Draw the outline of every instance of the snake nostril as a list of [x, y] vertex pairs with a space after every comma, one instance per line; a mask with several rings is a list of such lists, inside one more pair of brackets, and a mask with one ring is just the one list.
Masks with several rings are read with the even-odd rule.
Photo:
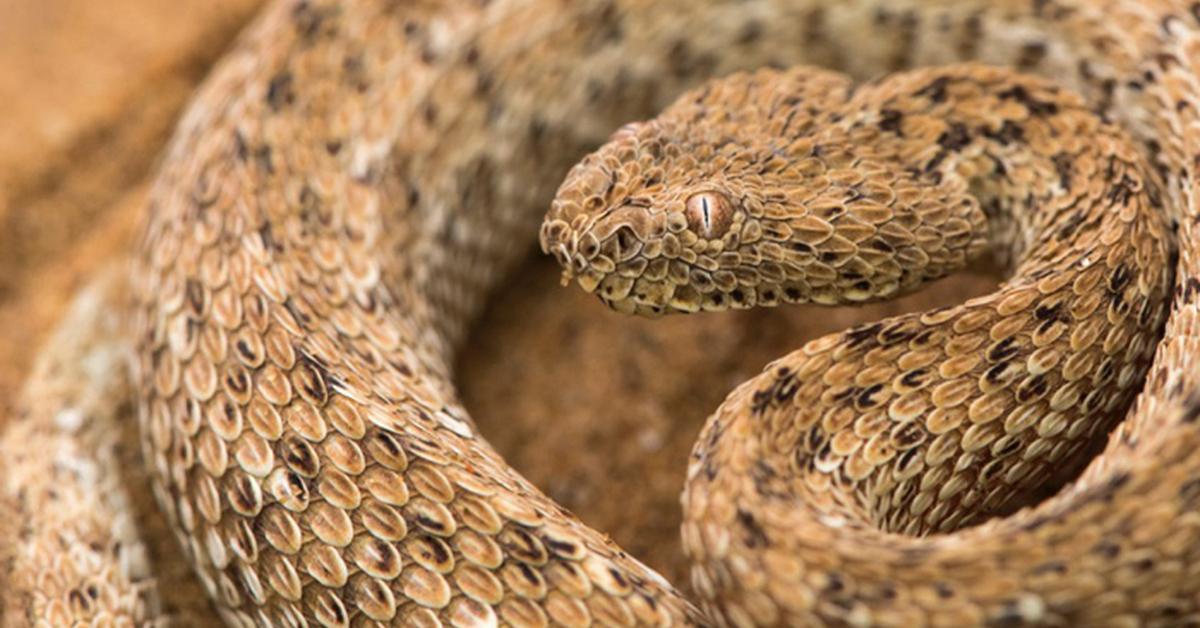
[[599, 253], [600, 247], [600, 243], [596, 237], [591, 233], [587, 232], [579, 239], [578, 250], [588, 260], [593, 259]]
[[629, 226], [622, 226], [615, 233], [615, 241], [617, 249], [617, 262], [623, 262], [629, 260], [638, 254], [641, 250], [643, 245], [642, 241]]

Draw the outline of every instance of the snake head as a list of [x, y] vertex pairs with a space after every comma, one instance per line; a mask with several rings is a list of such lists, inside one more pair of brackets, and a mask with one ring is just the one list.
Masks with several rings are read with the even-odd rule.
[[[787, 262], [797, 255], [819, 252], [793, 236], [791, 222], [804, 187], [793, 180], [804, 175], [786, 171], [789, 165], [761, 127], [760, 103], [743, 97], [754, 90], [746, 82], [754, 75], [735, 75], [692, 95], [685, 95], [654, 120], [627, 124], [572, 169], [560, 187], [543, 224], [540, 240], [544, 252], [554, 255], [563, 268], [563, 285], [573, 280], [617, 311], [651, 316], [812, 300], [813, 291], [796, 272], [789, 282]], [[732, 93], [743, 96], [740, 102], [728, 103]]]
[[[540, 239], [543, 251], [555, 256], [563, 269], [563, 285], [573, 280], [617, 311], [647, 315], [741, 308], [785, 302], [819, 302], [823, 295], [800, 266], [823, 254], [815, 244], [830, 237], [833, 228], [816, 221], [796, 223], [801, 203], [815, 201], [824, 188], [802, 185], [805, 179], [824, 174], [824, 163], [787, 154], [775, 139], [785, 112], [807, 102], [804, 94], [835, 98], [845, 91], [845, 80], [821, 74], [803, 81], [780, 81], [778, 76], [759, 73], [732, 75], [685, 94], [655, 119], [626, 125], [572, 169], [560, 187], [543, 224]], [[804, 111], [786, 117], [793, 130], [805, 131], [813, 116]], [[788, 145], [786, 149], [805, 150], [804, 146]]]
[[987, 248], [987, 222], [978, 204], [958, 182], [924, 183], [900, 167], [895, 145], [880, 140], [878, 115], [855, 110], [845, 77], [809, 69], [783, 72], [769, 70], [720, 78], [684, 95], [653, 120], [626, 125], [572, 169], [560, 187], [542, 226], [540, 244], [562, 264], [564, 283], [574, 280], [617, 311], [650, 315], [792, 303], [847, 304], [889, 298], [960, 267]]
[[721, 255], [738, 249], [749, 218], [740, 186], [720, 174], [727, 164], [711, 146], [703, 147], [674, 138], [669, 125], [653, 121], [628, 124], [616, 132], [608, 143], [573, 168], [559, 190], [542, 227], [540, 241], [544, 252], [554, 255], [563, 268], [563, 284], [573, 281], [618, 311], [648, 315], [697, 311], [708, 299], [711, 310], [736, 305], [732, 292], [744, 301], [746, 292], [737, 290], [737, 281], [730, 269], [721, 269]]

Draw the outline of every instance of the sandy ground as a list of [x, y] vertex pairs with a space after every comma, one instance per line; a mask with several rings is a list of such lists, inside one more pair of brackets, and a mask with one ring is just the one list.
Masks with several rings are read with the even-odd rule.
[[144, 183], [186, 97], [257, 6], [257, 0], [113, 0], [99, 3], [86, 0], [0, 0], [0, 177], [0, 403], [10, 403], [41, 339], [87, 269], [124, 244], [146, 191]]
[[[706, 417], [738, 382], [758, 372], [770, 360], [819, 335], [898, 312], [957, 302], [987, 290], [994, 280], [972, 275], [948, 280], [923, 293], [894, 303], [854, 310], [805, 308], [637, 320], [614, 314], [576, 288], [559, 288], [557, 269], [547, 260], [534, 256], [478, 325], [460, 362], [460, 381], [466, 401], [482, 430], [517, 468], [559, 501], [682, 586], [687, 580], [678, 540], [679, 494], [692, 441]], [[0, 411], [8, 407], [39, 344], [72, 292], [102, 260], [113, 259], [130, 236], [157, 154], [188, 94], [259, 3], [255, 0], [113, 0], [104, 4], [80, 0], [0, 0], [0, 219]]]

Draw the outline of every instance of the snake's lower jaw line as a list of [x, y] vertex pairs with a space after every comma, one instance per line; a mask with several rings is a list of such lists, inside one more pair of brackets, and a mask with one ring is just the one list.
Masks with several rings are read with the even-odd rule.
[[695, 313], [701, 311], [699, 305], [690, 301], [678, 299], [673, 299], [669, 305], [671, 311], [681, 313]]
[[587, 293], [595, 295], [604, 305], [618, 313], [625, 315], [635, 315], [641, 317], [658, 319], [670, 314], [684, 314], [696, 312], [700, 308], [677, 307], [677, 300], [673, 298], [674, 287], [668, 285], [665, 292], [653, 291], [653, 294], [632, 293], [627, 289], [615, 293], [604, 287], [606, 283], [603, 277], [599, 280], [589, 277], [585, 284], [583, 275], [579, 275], [580, 284]]
[[595, 294], [598, 287], [602, 279], [588, 273], [576, 273], [570, 270], [565, 270], [564, 276], [568, 282], [573, 277], [582, 289], [589, 294]]
[[596, 296], [605, 306], [621, 314], [626, 315], [639, 314], [639, 308], [633, 301], [626, 299], [615, 300], [607, 298], [603, 295], [597, 293]]
[[606, 302], [610, 307], [621, 314], [630, 315], [639, 313], [639, 306], [631, 300], [627, 299]]
[[635, 313], [641, 317], [651, 319], [657, 319], [662, 318], [668, 314], [678, 313], [672, 310], [658, 306], [637, 305]]
[[567, 286], [573, 278], [586, 293], [595, 295], [604, 305], [617, 312], [626, 315], [638, 315], [656, 317], [663, 315], [663, 308], [656, 306], [636, 303], [634, 299], [625, 297], [617, 298], [606, 296], [605, 291], [600, 289], [604, 277], [585, 272], [577, 274], [570, 270], [564, 270], [561, 281], [563, 286]]

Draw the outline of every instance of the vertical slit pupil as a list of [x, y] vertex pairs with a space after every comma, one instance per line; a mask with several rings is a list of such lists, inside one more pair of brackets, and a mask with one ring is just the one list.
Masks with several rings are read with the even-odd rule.
[[704, 239], [714, 238], [723, 236], [730, 226], [732, 221], [731, 210], [728, 199], [723, 195], [717, 192], [699, 192], [690, 196], [685, 203], [685, 216], [688, 228]]

